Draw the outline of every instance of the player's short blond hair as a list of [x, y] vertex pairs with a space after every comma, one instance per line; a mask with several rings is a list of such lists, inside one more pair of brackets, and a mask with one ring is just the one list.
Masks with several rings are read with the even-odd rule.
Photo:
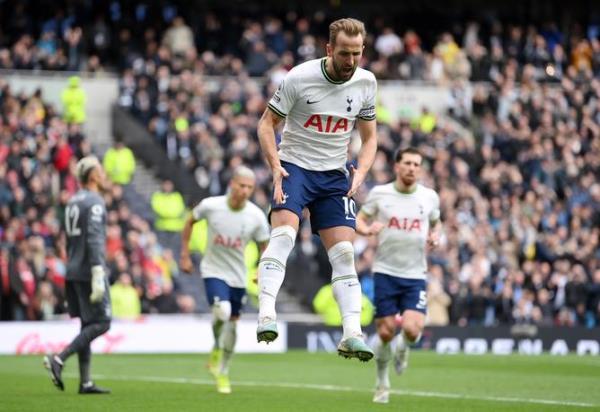
[[362, 21], [352, 18], [344, 18], [333, 21], [329, 26], [329, 44], [334, 46], [338, 35], [341, 31], [345, 33], [351, 37], [361, 35], [364, 41], [366, 35], [366, 31], [364, 23]]
[[87, 183], [90, 172], [96, 167], [100, 165], [98, 158], [92, 155], [90, 155], [83, 158], [77, 162], [76, 167], [76, 176], [79, 182], [84, 184]]
[[251, 170], [248, 166], [241, 165], [237, 167], [236, 167], [233, 173], [233, 174], [232, 178], [241, 177], [252, 178], [250, 179], [256, 180], [256, 176], [252, 169]]

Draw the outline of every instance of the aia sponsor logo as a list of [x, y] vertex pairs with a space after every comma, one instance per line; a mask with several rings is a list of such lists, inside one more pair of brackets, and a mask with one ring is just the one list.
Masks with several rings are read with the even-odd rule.
[[237, 249], [241, 249], [242, 247], [242, 241], [240, 237], [232, 238], [233, 237], [224, 236], [219, 234], [215, 236], [214, 240], [214, 244], [229, 248]]
[[[15, 349], [16, 355], [34, 354], [57, 353], [61, 352], [70, 343], [65, 341], [52, 339], [43, 339], [39, 333], [30, 333], [23, 336], [17, 343]], [[109, 353], [114, 352], [115, 348], [126, 339], [125, 335], [121, 333], [107, 333], [98, 338], [101, 343], [100, 351], [104, 353]]]
[[403, 230], [409, 232], [413, 231], [421, 232], [421, 221], [418, 219], [401, 218], [393, 217], [389, 221], [387, 227], [391, 229]]
[[308, 119], [303, 126], [304, 128], [316, 131], [320, 133], [340, 134], [349, 131], [349, 124], [348, 119], [336, 117], [336, 116], [313, 114]]

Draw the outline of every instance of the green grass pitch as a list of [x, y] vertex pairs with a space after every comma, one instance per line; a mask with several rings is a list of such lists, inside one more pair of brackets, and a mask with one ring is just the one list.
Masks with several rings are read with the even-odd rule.
[[82, 396], [77, 394], [77, 356], [70, 358], [64, 371], [66, 392], [55, 390], [42, 366], [42, 356], [0, 356], [0, 411], [206, 411], [212, 412], [231, 411], [307, 411], [462, 411], [600, 411], [600, 358], [571, 356], [560, 357], [548, 356], [439, 355], [432, 352], [414, 351], [411, 355], [408, 371], [401, 377], [391, 375], [393, 391], [388, 405], [375, 404], [371, 402], [375, 371], [373, 361], [365, 364], [324, 353], [312, 354], [299, 350], [284, 354], [262, 355], [235, 355], [230, 372], [233, 391], [231, 395], [219, 395], [205, 366], [207, 355], [97, 355], [93, 357], [92, 372], [98, 384], [112, 389], [113, 393], [107, 396]]

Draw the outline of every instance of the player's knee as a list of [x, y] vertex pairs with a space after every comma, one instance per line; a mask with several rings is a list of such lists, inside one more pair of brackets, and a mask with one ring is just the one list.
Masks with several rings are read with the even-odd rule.
[[382, 328], [378, 329], [378, 334], [380, 338], [383, 342], [389, 342], [394, 338], [394, 334], [393, 331], [388, 328]]
[[345, 275], [355, 272], [354, 263], [354, 247], [350, 241], [343, 241], [337, 243], [331, 247], [328, 251], [328, 256], [333, 269], [335, 273], [339, 267], [342, 272], [346, 272], [351, 271], [348, 273], [340, 273]]
[[394, 338], [395, 332], [395, 327], [386, 322], [382, 322], [377, 325], [377, 332], [380, 338], [383, 342], [389, 342]]
[[270, 242], [274, 242], [279, 245], [289, 247], [290, 249], [294, 247], [297, 231], [291, 226], [287, 225], [283, 225], [275, 228], [271, 231]]
[[297, 232], [292, 226], [286, 225], [274, 228], [271, 232], [269, 244], [263, 256], [274, 257], [279, 259], [286, 260], [294, 246]]
[[97, 337], [105, 333], [110, 329], [111, 323], [110, 321], [100, 321], [102, 322], [97, 322], [90, 325], [93, 328], [92, 333], [95, 337]]
[[402, 328], [404, 333], [409, 340], [411, 341], [415, 341], [420, 335], [424, 326], [421, 325], [417, 322], [407, 322], [405, 323], [404, 323]]
[[216, 319], [224, 322], [229, 320], [231, 316], [231, 312], [232, 310], [230, 301], [216, 301], [212, 306], [213, 315]]

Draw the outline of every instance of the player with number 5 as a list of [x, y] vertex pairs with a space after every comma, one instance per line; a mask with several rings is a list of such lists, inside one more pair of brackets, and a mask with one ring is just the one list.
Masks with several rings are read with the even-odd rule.
[[[367, 361], [373, 357], [373, 352], [364, 341], [360, 325], [361, 293], [354, 262], [355, 206], [352, 197], [363, 182], [374, 160], [377, 147], [375, 115], [376, 79], [372, 73], [358, 67], [363, 52], [366, 33], [363, 22], [353, 19], [340, 19], [329, 25], [329, 41], [325, 58], [308, 61], [293, 68], [287, 75], [270, 101], [258, 125], [258, 135], [261, 147], [273, 173], [273, 197], [270, 218], [272, 230], [268, 246], [261, 258], [258, 271], [259, 293], [259, 322], [257, 330], [257, 341], [271, 342], [278, 337], [275, 307], [276, 297], [283, 281], [287, 259], [294, 245], [303, 209], [309, 208], [312, 231], [318, 233], [327, 251], [332, 268], [332, 287], [343, 319], [343, 336], [337, 350], [341, 356]], [[350, 180], [346, 169], [348, 145], [355, 123], [362, 141], [357, 168], [352, 168]], [[276, 147], [275, 130], [285, 118], [285, 122], [279, 152]]]
[[435, 191], [418, 183], [421, 171], [422, 155], [416, 148], [408, 148], [397, 152], [394, 165], [395, 181], [384, 185], [375, 186], [370, 192], [357, 217], [357, 232], [364, 236], [374, 235], [378, 236], [378, 246], [373, 267], [375, 287], [376, 324], [379, 340], [375, 349], [377, 368], [377, 382], [373, 402], [388, 403], [390, 384], [389, 382], [388, 365], [392, 358], [391, 342], [396, 334], [396, 315], [402, 315], [402, 329], [396, 340], [394, 359], [396, 373], [400, 374], [406, 369], [410, 345], [419, 341], [424, 326], [427, 304], [426, 289], [427, 271], [426, 250], [438, 245], [441, 225], [440, 221], [439, 196]]

